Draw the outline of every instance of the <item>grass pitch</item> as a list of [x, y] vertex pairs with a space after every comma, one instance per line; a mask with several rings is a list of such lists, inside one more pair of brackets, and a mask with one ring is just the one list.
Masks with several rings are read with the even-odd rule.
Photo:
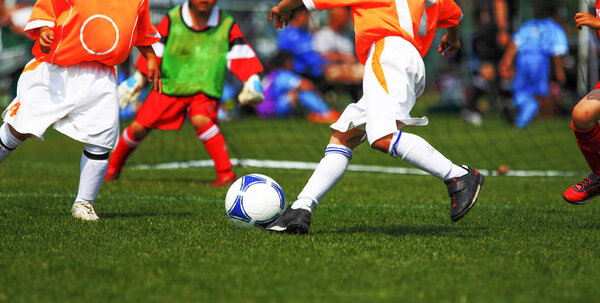
[[[435, 177], [349, 172], [316, 209], [309, 236], [282, 235], [233, 228], [224, 212], [225, 188], [213, 189], [208, 184], [215, 176], [211, 168], [160, 170], [126, 169], [118, 182], [105, 183], [97, 200], [98, 222], [81, 222], [70, 217], [70, 208], [76, 193], [82, 145], [50, 130], [45, 143], [29, 141], [0, 166], [0, 302], [413, 302], [591, 302], [600, 299], [600, 201], [593, 201], [585, 206], [573, 206], [561, 201], [562, 190], [585, 176], [585, 168], [565, 119], [537, 121], [529, 130], [521, 131], [507, 127], [499, 120], [490, 118], [482, 128], [467, 127], [451, 117], [431, 117], [432, 125], [414, 130], [458, 163], [468, 163], [480, 169], [508, 163], [515, 169], [580, 170], [582, 176], [542, 178], [488, 177], [476, 207], [459, 222], [451, 223], [446, 187]], [[223, 127], [234, 157], [267, 158], [318, 162], [329, 134], [326, 126], [309, 124], [301, 120], [283, 121], [247, 121], [225, 123]], [[207, 158], [200, 143], [193, 138], [193, 132], [188, 126], [180, 132], [154, 132], [132, 157], [131, 164], [194, 160]], [[283, 187], [290, 202], [299, 193], [312, 171], [237, 167], [237, 174], [260, 173], [271, 176]], [[402, 162], [362, 147], [357, 150], [352, 163], [405, 166]], [[276, 128], [304, 134], [292, 138]]]

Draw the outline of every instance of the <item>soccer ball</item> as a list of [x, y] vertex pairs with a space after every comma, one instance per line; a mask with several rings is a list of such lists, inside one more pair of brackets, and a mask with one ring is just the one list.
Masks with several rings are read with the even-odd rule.
[[244, 228], [253, 228], [255, 227], [264, 228], [277, 219], [282, 213], [285, 207], [285, 196], [283, 190], [274, 180], [267, 176], [259, 174], [251, 174], [242, 177], [235, 181], [228, 190], [225, 201], [225, 208], [228, 216], [234, 226]]

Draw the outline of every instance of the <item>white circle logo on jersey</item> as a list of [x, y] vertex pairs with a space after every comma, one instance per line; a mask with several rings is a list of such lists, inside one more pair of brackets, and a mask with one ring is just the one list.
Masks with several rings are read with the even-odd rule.
[[[119, 30], [116, 24], [112, 19], [104, 15], [98, 14], [87, 18], [81, 27], [80, 34], [80, 41], [84, 49], [91, 54], [96, 55], [104, 55], [110, 53], [116, 48], [119, 38]], [[115, 40], [111, 46], [105, 42]], [[110, 31], [109, 23], [114, 28], [114, 32]], [[89, 27], [87, 31], [85, 27]]]

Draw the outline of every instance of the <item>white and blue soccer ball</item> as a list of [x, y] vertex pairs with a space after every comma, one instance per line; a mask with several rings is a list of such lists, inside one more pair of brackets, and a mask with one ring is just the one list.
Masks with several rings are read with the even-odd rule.
[[234, 226], [244, 228], [253, 228], [255, 227], [264, 228], [277, 219], [282, 214], [285, 207], [285, 196], [283, 191], [279, 184], [269, 177], [261, 174], [251, 174], [242, 177], [235, 181], [228, 190], [225, 201], [225, 208], [228, 216]]

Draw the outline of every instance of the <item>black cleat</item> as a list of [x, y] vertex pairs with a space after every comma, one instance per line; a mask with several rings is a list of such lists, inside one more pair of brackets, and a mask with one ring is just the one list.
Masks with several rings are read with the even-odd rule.
[[456, 178], [449, 179], [443, 182], [447, 185], [449, 195], [451, 199], [451, 220], [456, 221], [460, 219], [468, 213], [477, 200], [481, 188], [484, 182], [484, 176], [474, 169], [467, 166], [461, 166], [469, 172], [466, 175]]
[[293, 209], [289, 206], [278, 219], [265, 228], [265, 230], [274, 232], [296, 234], [307, 234], [310, 226], [311, 220], [311, 212], [307, 210], [303, 209]]

